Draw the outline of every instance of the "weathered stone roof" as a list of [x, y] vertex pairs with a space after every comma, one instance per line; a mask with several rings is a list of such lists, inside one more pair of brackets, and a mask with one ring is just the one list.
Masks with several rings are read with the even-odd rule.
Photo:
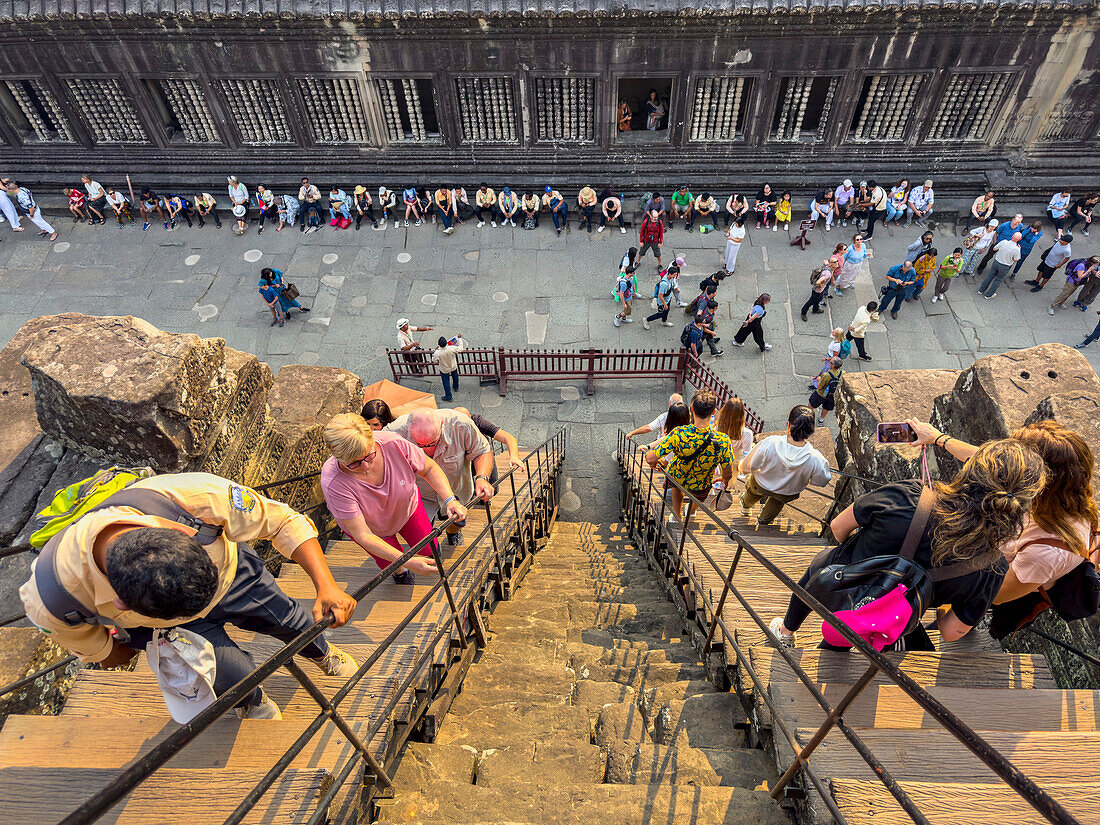
[[908, 10], [1040, 9], [1057, 10], [1083, 9], [1098, 6], [1098, 0], [0, 0], [0, 20], [124, 18], [128, 17], [239, 18], [251, 17], [322, 18], [483, 17], [616, 17], [666, 15], [687, 16], [712, 16], [868, 12]]

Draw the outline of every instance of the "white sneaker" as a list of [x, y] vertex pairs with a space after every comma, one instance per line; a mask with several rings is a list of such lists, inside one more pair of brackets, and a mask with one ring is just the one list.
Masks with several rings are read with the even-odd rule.
[[[620, 232], [625, 235], [626, 233], [626, 231], [624, 227], [620, 227]], [[1086, 231], [1085, 233], [1086, 237], [1088, 233]]]
[[765, 350], [769, 350], [773, 347], [770, 344], [766, 343], [764, 344], [764, 348]]
[[602, 233], [603, 232], [605, 228], [604, 226], [601, 226], [597, 228], [597, 232], [600, 233]]
[[620, 316], [616, 315], [613, 320], [614, 326], [618, 328], [619, 326], [620, 328], [621, 323]]
[[673, 327], [675, 323], [667, 321], [662, 321], [661, 324], [667, 327]]
[[484, 226], [484, 221], [478, 221], [477, 225], [477, 228], [480, 228]]
[[341, 649], [330, 643], [328, 655], [320, 660], [311, 660], [325, 675], [349, 678], [357, 672], [359, 666], [352, 657]]
[[646, 330], [650, 330], [651, 328], [649, 323], [647, 319], [643, 319], [642, 324], [643, 322], [643, 328]]
[[687, 302], [679, 301], [678, 299], [678, 306], [682, 308], [687, 306], [689, 305]]
[[931, 299], [931, 303], [934, 304], [937, 302], [938, 298], [936, 295], [933, 295]]
[[848, 225], [848, 221], [843, 219], [842, 224], [845, 227], [849, 226]]
[[1052, 305], [1048, 307], [1048, 314], [1052, 316], [1056, 313], [1055, 312], [1053, 305]]
[[627, 317], [625, 317], [622, 319], [624, 323], [634, 323], [634, 319]]
[[454, 228], [452, 227], [448, 227], [444, 230], [444, 234], [448, 235], [453, 233], [454, 232]]
[[497, 226], [497, 222], [494, 220], [492, 221], [491, 222], [491, 226], [494, 228], [498, 227]]
[[777, 225], [773, 225], [772, 230], [773, 232], [777, 232], [778, 231], [778, 227]]
[[794, 648], [795, 644], [794, 635], [788, 636], [782, 633], [781, 629], [783, 625], [783, 618], [778, 616], [773, 618], [769, 624], [769, 632], [776, 637], [781, 645], [788, 648]]
[[415, 224], [415, 226], [421, 226], [424, 220], [420, 219], [416, 219]]
[[282, 720], [281, 711], [277, 705], [261, 688], [260, 703], [256, 705], [247, 705], [243, 707], [234, 708], [236, 715], [241, 719], [253, 719]]
[[831, 231], [831, 227], [832, 228], [830, 225], [826, 225], [825, 229], [827, 230], [825, 231]]
[[409, 226], [409, 222], [408, 219], [404, 219], [403, 225], [405, 226], [403, 227], [407, 227]]
[[515, 220], [511, 218], [509, 222], [511, 227], [515, 227], [516, 225]]

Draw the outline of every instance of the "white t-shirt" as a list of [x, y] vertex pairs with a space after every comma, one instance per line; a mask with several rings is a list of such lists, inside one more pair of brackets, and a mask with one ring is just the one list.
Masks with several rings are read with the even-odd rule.
[[128, 202], [127, 198], [120, 192], [116, 191], [112, 194], [106, 194], [106, 197], [109, 203], [116, 207], [121, 207], [123, 204]]
[[995, 260], [1003, 265], [1011, 265], [1020, 259], [1021, 250], [1019, 245], [1010, 239], [999, 241], [994, 248], [996, 251], [994, 257]]
[[657, 416], [654, 420], [647, 425], [647, 430], [650, 432], [663, 432], [664, 426], [668, 415], [667, 411]]
[[94, 180], [84, 184], [89, 200], [95, 200], [106, 196], [106, 193], [101, 184]]
[[1062, 244], [1056, 243], [1043, 261], [1049, 268], [1056, 268], [1071, 257], [1071, 246], [1068, 244]]

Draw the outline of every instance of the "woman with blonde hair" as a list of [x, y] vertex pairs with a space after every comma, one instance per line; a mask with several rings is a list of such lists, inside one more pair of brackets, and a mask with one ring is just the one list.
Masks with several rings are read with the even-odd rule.
[[[437, 493], [448, 516], [463, 521], [467, 510], [457, 499], [442, 469], [418, 447], [395, 433], [373, 429], [359, 414], [345, 413], [333, 417], [323, 429], [323, 438], [333, 456], [323, 464], [320, 479], [326, 504], [345, 534], [363, 548], [382, 569], [406, 552], [398, 540], [399, 535], [410, 548], [431, 533], [431, 520], [420, 498], [415, 478], [423, 478]], [[439, 572], [431, 556], [436, 545], [434, 540], [422, 548], [394, 577], [395, 584], [414, 584], [416, 573], [428, 574]]]
[[715, 429], [729, 436], [734, 448], [736, 460], [739, 462], [751, 449], [753, 441], [753, 432], [745, 425], [746, 417], [745, 405], [740, 398], [734, 397], [724, 403], [717, 414]]
[[[1030, 515], [1018, 539], [1003, 548], [1010, 565], [994, 601], [998, 605], [1019, 599], [1041, 588], [1050, 589], [1058, 579], [1072, 571], [1085, 561], [1100, 562], [1100, 551], [1092, 547], [1100, 518], [1091, 487], [1094, 464], [1093, 454], [1085, 439], [1054, 420], [1044, 420], [1017, 429], [1010, 438], [1032, 448], [1042, 456], [1046, 469], [1045, 484], [1032, 503]], [[975, 446], [945, 434], [925, 422], [909, 421], [918, 437], [917, 443], [939, 445], [960, 460], [966, 460], [978, 450]]]
[[[933, 482], [934, 500], [928, 523], [915, 551], [914, 561], [927, 570], [963, 563], [973, 571], [934, 582], [930, 606], [938, 607], [936, 623], [943, 639], [950, 642], [963, 637], [979, 622], [997, 595], [1003, 575], [996, 565], [1021, 534], [1032, 504], [1043, 485], [1045, 471], [1042, 457], [1030, 446], [1012, 438], [989, 442], [975, 451], [950, 483]], [[899, 551], [915, 514], [924, 483], [918, 479], [888, 484], [860, 497], [833, 520], [830, 528], [840, 544], [815, 562], [799, 581], [804, 587], [819, 568], [833, 564], [848, 564]], [[812, 610], [795, 595], [784, 617], [774, 617], [769, 629], [785, 646], [794, 646], [794, 636]]]

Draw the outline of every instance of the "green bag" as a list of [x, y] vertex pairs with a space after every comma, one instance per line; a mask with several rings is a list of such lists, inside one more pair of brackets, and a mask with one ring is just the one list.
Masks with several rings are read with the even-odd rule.
[[57, 492], [48, 506], [35, 516], [36, 531], [32, 534], [29, 541], [32, 547], [41, 548], [55, 535], [77, 520], [88, 511], [114, 494], [138, 481], [156, 475], [151, 467], [125, 468], [113, 466], [97, 473], [93, 476], [75, 483]]

